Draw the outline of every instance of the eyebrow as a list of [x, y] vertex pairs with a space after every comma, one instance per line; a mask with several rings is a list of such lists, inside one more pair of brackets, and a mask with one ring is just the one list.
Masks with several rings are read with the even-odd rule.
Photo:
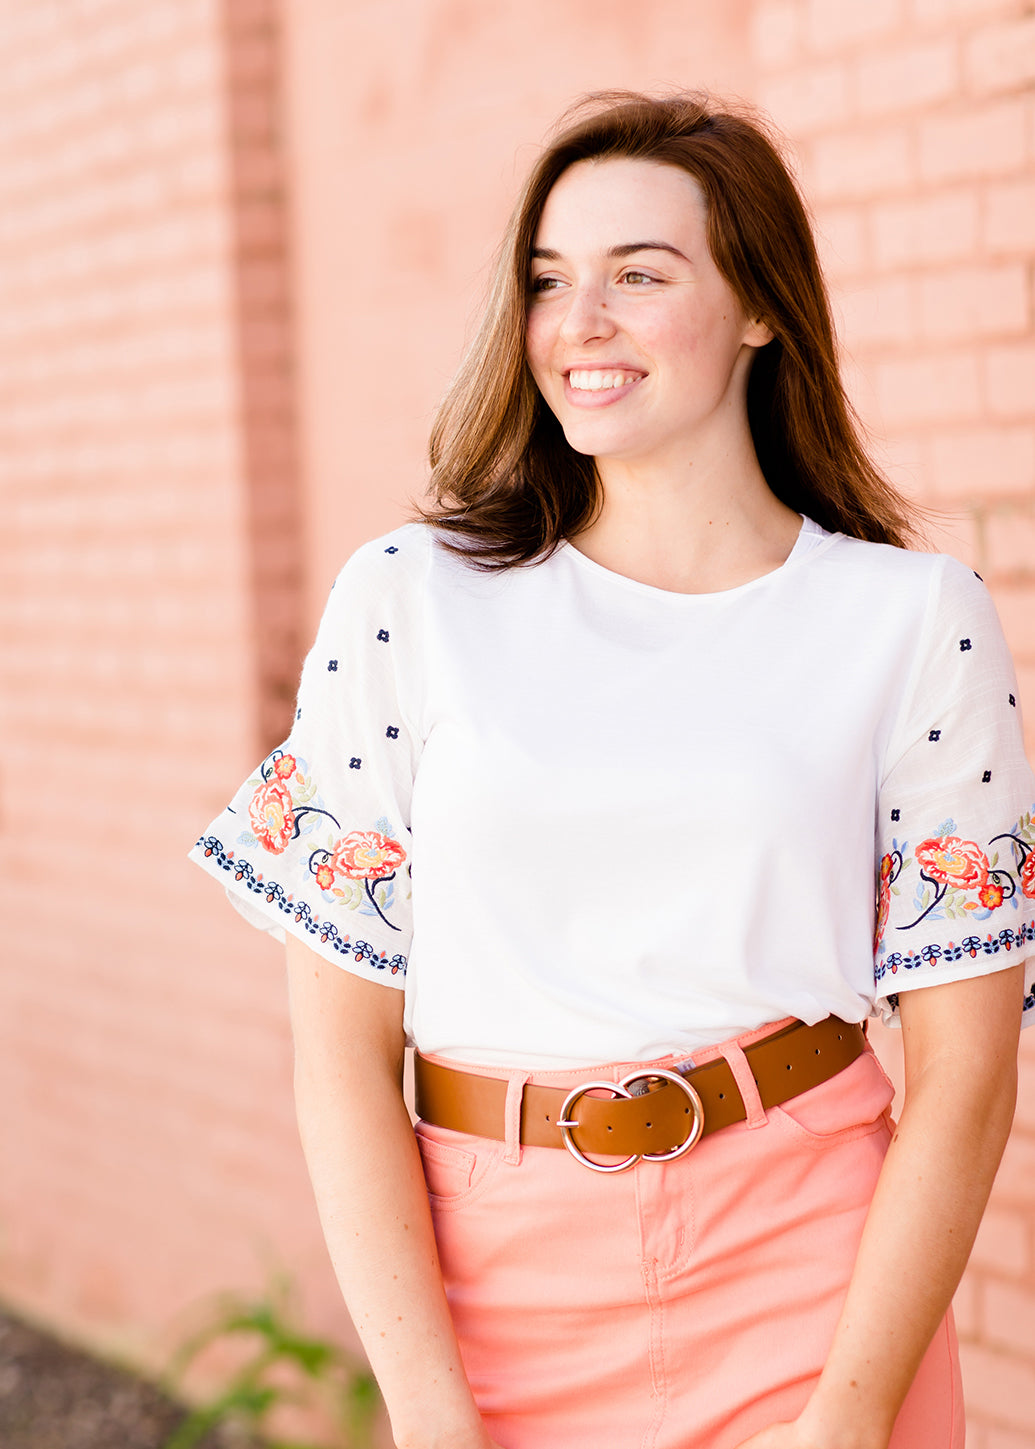
[[[669, 243], [659, 240], [645, 240], [615, 245], [608, 249], [606, 255], [613, 258], [624, 258], [642, 251], [657, 250], [669, 253], [685, 261], [690, 261], [681, 251]], [[551, 248], [534, 247], [531, 254], [532, 259], [552, 262], [561, 260], [561, 253]]]

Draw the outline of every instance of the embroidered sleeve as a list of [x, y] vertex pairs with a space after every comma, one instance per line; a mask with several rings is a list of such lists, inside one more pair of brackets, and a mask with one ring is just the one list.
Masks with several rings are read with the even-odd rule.
[[1026, 760], [1014, 672], [991, 598], [976, 574], [946, 558], [928, 616], [902, 713], [889, 747], [879, 801], [876, 846], [875, 978], [877, 995], [887, 1021], [895, 1016], [901, 990], [986, 974], [1026, 961], [1025, 1020], [1035, 1019], [1035, 791], [1035, 779]]
[[292, 732], [263, 762], [193, 847], [192, 858], [224, 883], [234, 905], [253, 923], [277, 934], [294, 933], [325, 958], [359, 974], [400, 987], [404, 984], [411, 931], [410, 888], [410, 796], [420, 748], [419, 720], [420, 614], [412, 598], [422, 559], [420, 530], [411, 528], [363, 547], [345, 566], [334, 585], [314, 645], [304, 664]]

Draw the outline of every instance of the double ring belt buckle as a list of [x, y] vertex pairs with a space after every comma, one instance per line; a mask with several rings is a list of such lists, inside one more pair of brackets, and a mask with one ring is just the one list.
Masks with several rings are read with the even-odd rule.
[[[593, 1081], [579, 1085], [570, 1092], [563, 1103], [557, 1124], [565, 1147], [579, 1163], [597, 1172], [608, 1173], [622, 1172], [642, 1159], [649, 1161], [671, 1161], [690, 1151], [701, 1137], [704, 1127], [704, 1107], [698, 1092], [685, 1078], [673, 1071], [655, 1068], [647, 1071], [633, 1071], [619, 1082]], [[572, 1136], [572, 1131], [581, 1124], [569, 1116], [574, 1106], [582, 1096], [594, 1089], [605, 1090], [620, 1098], [630, 1098], [643, 1094], [631, 1092], [630, 1087], [637, 1082], [649, 1083], [653, 1079], [662, 1079], [679, 1087], [686, 1094], [692, 1116], [690, 1130], [686, 1139], [676, 1147], [661, 1153], [632, 1154], [618, 1163], [598, 1163], [589, 1158], [579, 1149]]]

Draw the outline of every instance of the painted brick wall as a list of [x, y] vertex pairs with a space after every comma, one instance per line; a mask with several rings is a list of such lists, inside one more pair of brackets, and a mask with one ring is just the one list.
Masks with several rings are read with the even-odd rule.
[[[1029, 5], [1008, 0], [872, 0], [860, 6], [837, 0], [757, 0], [752, 20], [752, 48], [759, 75], [756, 96], [793, 140], [824, 243], [857, 407], [876, 435], [887, 439], [887, 460], [899, 484], [937, 511], [930, 531], [936, 544], [978, 568], [992, 589], [1018, 665], [1030, 755], [1035, 745], [1035, 343], [1032, 258], [1035, 239], [1035, 19]], [[1021, 1095], [1017, 1123], [957, 1306], [969, 1407], [968, 1449], [1035, 1449], [1035, 1040], [1023, 1042]]]
[[[157, 1363], [177, 1312], [206, 1291], [260, 1281], [268, 1264], [290, 1265], [316, 1326], [345, 1332], [296, 1143], [280, 950], [241, 924], [182, 851], [279, 732], [304, 639], [333, 570], [356, 542], [394, 523], [419, 484], [427, 419], [455, 361], [501, 215], [544, 125], [577, 91], [608, 84], [702, 83], [759, 97], [795, 140], [822, 230], [858, 402], [904, 485], [944, 511], [938, 539], [989, 578], [1020, 665], [1030, 731], [1035, 724], [1035, 365], [1030, 257], [1035, 221], [1032, 19], [1003, 0], [732, 0], [722, 7], [647, 0], [630, 35], [625, 8], [608, 0], [473, 7], [460, 0], [401, 0], [390, 6], [255, 0], [0, 0], [0, 508], [0, 913], [0, 1099], [16, 1106], [0, 1118], [0, 1293], [69, 1332]], [[1035, 1040], [1027, 1040], [1017, 1128], [959, 1305], [974, 1423], [970, 1449], [1035, 1447]], [[289, 105], [281, 107], [280, 68], [286, 57]]]
[[0, 801], [0, 920], [0, 1294], [69, 1332], [161, 1362], [177, 1311], [213, 1289], [251, 1285], [288, 1260], [303, 1282], [328, 1278], [292, 1120], [281, 952], [240, 923], [183, 853], [266, 747], [297, 669], [297, 550], [287, 293], [274, 99], [272, 6], [196, 0], [4, 0], [0, 5], [0, 509]]

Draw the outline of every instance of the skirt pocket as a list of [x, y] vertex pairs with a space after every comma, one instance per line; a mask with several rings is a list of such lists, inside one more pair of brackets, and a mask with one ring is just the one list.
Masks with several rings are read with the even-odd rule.
[[834, 1077], [769, 1110], [769, 1120], [781, 1122], [800, 1139], [820, 1146], [862, 1137], [878, 1131], [886, 1124], [888, 1112], [896, 1090], [872, 1051], [865, 1050], [861, 1056]]
[[503, 1154], [503, 1144], [419, 1122], [414, 1126], [430, 1200], [437, 1210], [451, 1210], [464, 1206], [482, 1195], [494, 1175]]

